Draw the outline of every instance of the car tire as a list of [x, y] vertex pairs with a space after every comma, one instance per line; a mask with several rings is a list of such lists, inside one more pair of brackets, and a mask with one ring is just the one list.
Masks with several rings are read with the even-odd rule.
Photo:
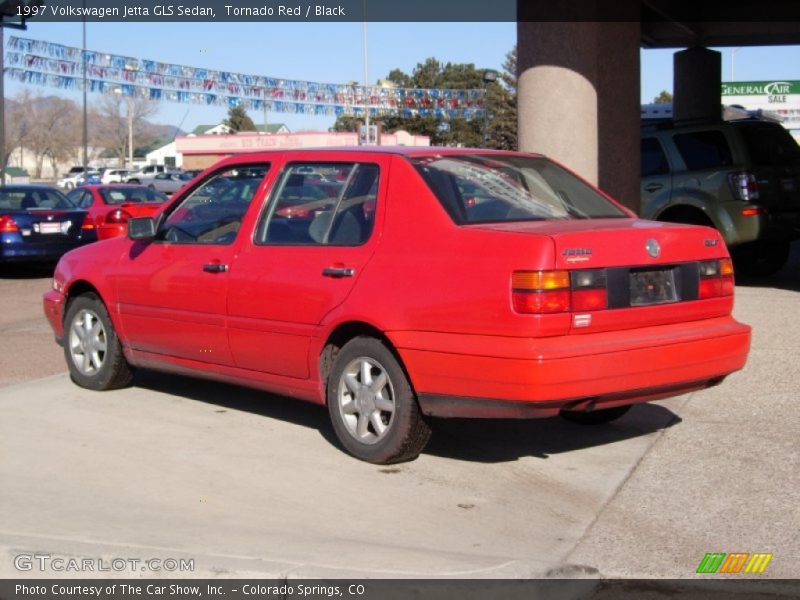
[[356, 337], [344, 345], [336, 355], [327, 384], [327, 403], [333, 428], [340, 442], [349, 453], [360, 460], [377, 464], [389, 464], [412, 460], [418, 456], [429, 440], [431, 431], [421, 412], [414, 392], [407, 376], [398, 360], [387, 346], [379, 340], [371, 337]]
[[79, 386], [94, 390], [110, 390], [127, 386], [133, 378], [133, 371], [125, 358], [118, 338], [105, 306], [95, 293], [87, 293], [78, 297], [70, 303], [64, 321], [64, 351], [71, 378]]
[[132, 184], [140, 184], [140, 181], [137, 179], [133, 178], [128, 180], [127, 183]]
[[610, 408], [600, 409], [589, 411], [574, 411], [564, 410], [560, 411], [559, 416], [570, 422], [583, 425], [595, 425], [607, 423], [620, 418], [629, 412], [631, 405], [625, 405]]
[[736, 272], [742, 275], [752, 277], [767, 277], [773, 275], [782, 269], [789, 259], [791, 248], [790, 242], [770, 241], [755, 241], [733, 248], [732, 254], [734, 259]]

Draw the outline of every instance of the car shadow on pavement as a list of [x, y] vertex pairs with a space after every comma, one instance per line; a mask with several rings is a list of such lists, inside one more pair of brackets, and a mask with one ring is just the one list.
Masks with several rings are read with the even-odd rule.
[[[472, 462], [506, 462], [529, 456], [545, 459], [551, 455], [613, 443], [653, 433], [681, 422], [680, 418], [664, 407], [652, 403], [635, 406], [626, 416], [610, 424], [588, 426], [574, 424], [557, 418], [525, 420], [431, 419], [433, 434], [424, 454]], [[219, 412], [235, 410], [280, 420], [317, 430], [323, 438], [333, 446], [342, 449], [332, 429], [326, 408], [288, 397], [234, 385], [140, 369], [134, 380], [134, 386], [217, 406]]]
[[500, 462], [513, 461], [527, 456], [545, 459], [552, 455], [609, 444], [653, 433], [680, 423], [681, 419], [674, 413], [663, 406], [652, 404], [641, 404], [633, 407], [627, 415], [611, 423], [596, 425], [581, 425], [569, 422], [558, 417], [524, 420], [437, 419], [432, 421], [433, 435], [424, 453], [460, 460], [483, 462]]
[[10, 264], [0, 264], [0, 279], [29, 279], [52, 278], [55, 268], [55, 263], [24, 263], [16, 264], [12, 263]]

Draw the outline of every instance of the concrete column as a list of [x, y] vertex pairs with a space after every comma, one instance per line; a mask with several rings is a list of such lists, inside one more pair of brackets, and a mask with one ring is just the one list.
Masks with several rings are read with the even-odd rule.
[[540, 152], [560, 161], [634, 210], [639, 206], [640, 150], [639, 23], [576, 22], [518, 22], [518, 121], [519, 146], [522, 151]]
[[721, 53], [706, 48], [696, 47], [674, 53], [674, 84], [673, 117], [675, 121], [680, 121], [702, 119], [721, 119]]

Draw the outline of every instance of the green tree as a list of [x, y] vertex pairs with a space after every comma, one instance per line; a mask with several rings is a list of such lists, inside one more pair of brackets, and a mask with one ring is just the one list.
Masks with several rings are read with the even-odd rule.
[[[495, 148], [516, 149], [517, 143], [516, 128], [516, 47], [508, 53], [499, 80], [487, 85], [488, 127], [488, 147]], [[416, 115], [410, 118], [399, 116], [382, 117], [383, 130], [390, 133], [400, 129], [413, 134], [430, 136], [432, 145], [484, 147], [484, 119], [445, 119], [432, 116]], [[484, 87], [483, 76], [486, 69], [478, 68], [473, 64], [443, 63], [432, 57], [418, 64], [410, 75], [393, 68], [385, 78], [399, 88], [439, 89], [480, 89]], [[354, 131], [359, 120], [352, 116], [341, 115], [330, 130], [335, 131]]]
[[227, 119], [223, 122], [232, 132], [251, 131], [257, 131], [254, 123], [250, 117], [248, 116], [244, 107], [238, 105], [229, 108]]
[[666, 90], [662, 90], [659, 95], [654, 98], [653, 102], [657, 104], [667, 104], [673, 102], [673, 95]]

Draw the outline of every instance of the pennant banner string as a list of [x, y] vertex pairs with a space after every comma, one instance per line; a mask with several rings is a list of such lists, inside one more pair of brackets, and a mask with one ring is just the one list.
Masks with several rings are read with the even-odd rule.
[[368, 111], [371, 116], [391, 115], [404, 117], [429, 116], [446, 119], [482, 117], [485, 91], [481, 89], [422, 89], [323, 83], [281, 79], [191, 67], [90, 51], [84, 52], [78, 48], [12, 36], [8, 40], [4, 71], [17, 81], [66, 89], [82, 90], [84, 58], [88, 91], [142, 97], [154, 100], [224, 106], [241, 106], [256, 110], [338, 116], [343, 114], [362, 116]]

